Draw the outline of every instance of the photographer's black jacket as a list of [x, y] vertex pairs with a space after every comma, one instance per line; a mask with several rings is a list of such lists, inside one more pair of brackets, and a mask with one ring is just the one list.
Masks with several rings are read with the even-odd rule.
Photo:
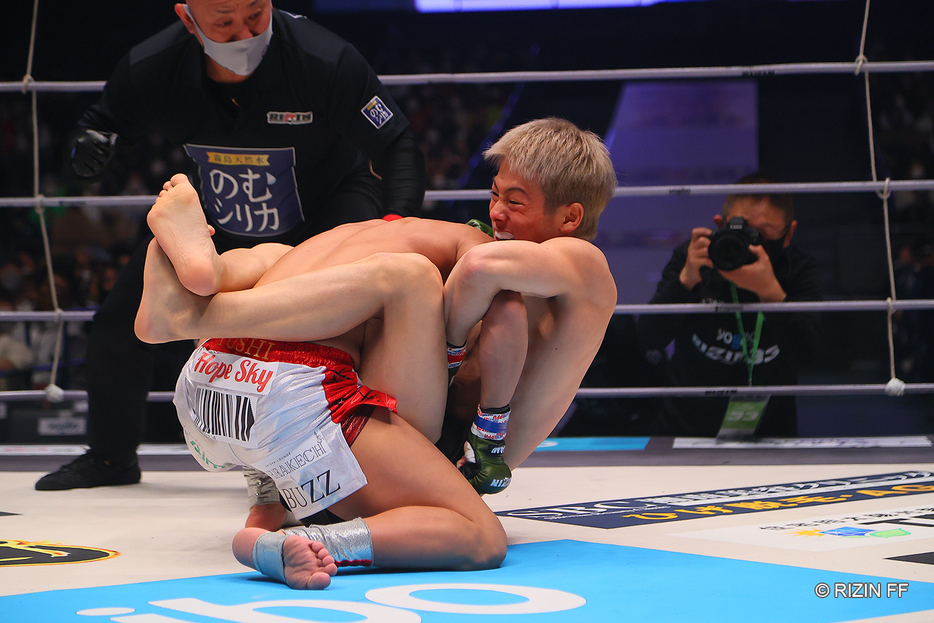
[[[737, 320], [734, 313], [706, 314], [642, 314], [637, 323], [638, 340], [646, 350], [662, 350], [674, 340], [674, 352], [668, 365], [667, 377], [669, 386], [739, 386], [748, 384], [748, 371], [742, 351]], [[820, 320], [818, 314], [786, 312], [765, 313], [752, 380], [754, 385], [796, 385], [800, 367], [814, 359], [821, 347]], [[702, 282], [689, 291], [680, 282], [679, 276], [686, 262], [689, 241], [676, 248], [662, 275], [651, 304], [722, 302], [732, 302], [730, 283], [716, 271], [705, 267], [701, 269]], [[657, 434], [667, 435], [715, 436], [722, 422], [728, 398], [673, 398], [664, 399], [662, 426]], [[790, 245], [773, 265], [776, 277], [786, 294], [786, 301], [821, 301], [819, 270], [814, 260]], [[798, 431], [794, 396], [772, 396], [756, 433], [760, 436], [796, 436]], [[747, 348], [751, 349], [756, 322], [756, 313], [743, 313], [743, 324], [747, 337]], [[752, 292], [737, 288], [739, 302], [758, 302], [758, 297]]]

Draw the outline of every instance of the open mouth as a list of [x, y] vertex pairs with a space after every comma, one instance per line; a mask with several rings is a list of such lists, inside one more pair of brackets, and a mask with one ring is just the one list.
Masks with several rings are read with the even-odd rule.
[[500, 232], [496, 231], [498, 232], [494, 232], [494, 240], [512, 240], [515, 238], [513, 234], [506, 232]]

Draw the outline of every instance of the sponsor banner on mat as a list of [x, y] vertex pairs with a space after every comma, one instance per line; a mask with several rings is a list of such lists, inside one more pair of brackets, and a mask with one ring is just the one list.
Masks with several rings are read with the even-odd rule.
[[557, 437], [546, 439], [536, 448], [535, 452], [576, 451], [621, 451], [644, 450], [649, 441], [650, 437]]
[[829, 516], [790, 521], [679, 533], [677, 536], [749, 545], [764, 546], [815, 552], [836, 550], [895, 542], [934, 538], [934, 507], [915, 507], [869, 512]]
[[932, 442], [927, 436], [901, 436], [897, 437], [857, 437], [835, 438], [768, 438], [740, 441], [719, 440], [715, 438], [703, 438], [681, 437], [675, 439], [672, 445], [673, 449], [808, 449], [848, 448], [883, 448], [932, 447]]
[[684, 520], [715, 516], [740, 514], [881, 498], [894, 498], [934, 492], [934, 471], [906, 471], [886, 474], [828, 479], [771, 485], [722, 489], [691, 493], [610, 500], [529, 508], [496, 512], [499, 516], [520, 518], [610, 529], [622, 527]]
[[11, 567], [66, 564], [89, 562], [111, 558], [118, 556], [119, 552], [103, 549], [90, 547], [59, 544], [46, 541], [35, 542], [7, 539], [0, 539], [0, 567]]

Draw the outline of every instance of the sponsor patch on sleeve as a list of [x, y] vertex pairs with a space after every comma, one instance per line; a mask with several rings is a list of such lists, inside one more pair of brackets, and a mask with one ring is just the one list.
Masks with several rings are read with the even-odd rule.
[[374, 96], [361, 111], [372, 124], [372, 125], [378, 129], [391, 119], [393, 115], [392, 111], [388, 108], [378, 96]]

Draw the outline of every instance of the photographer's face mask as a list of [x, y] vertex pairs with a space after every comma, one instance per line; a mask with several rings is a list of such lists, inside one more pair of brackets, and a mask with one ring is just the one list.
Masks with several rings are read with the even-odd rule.
[[223, 43], [214, 41], [207, 37], [198, 25], [186, 3], [183, 7], [193, 22], [206, 54], [222, 67], [238, 75], [247, 76], [253, 73], [259, 65], [269, 45], [272, 34], [272, 17], [270, 16], [269, 23], [264, 32], [250, 38], [237, 41]]

